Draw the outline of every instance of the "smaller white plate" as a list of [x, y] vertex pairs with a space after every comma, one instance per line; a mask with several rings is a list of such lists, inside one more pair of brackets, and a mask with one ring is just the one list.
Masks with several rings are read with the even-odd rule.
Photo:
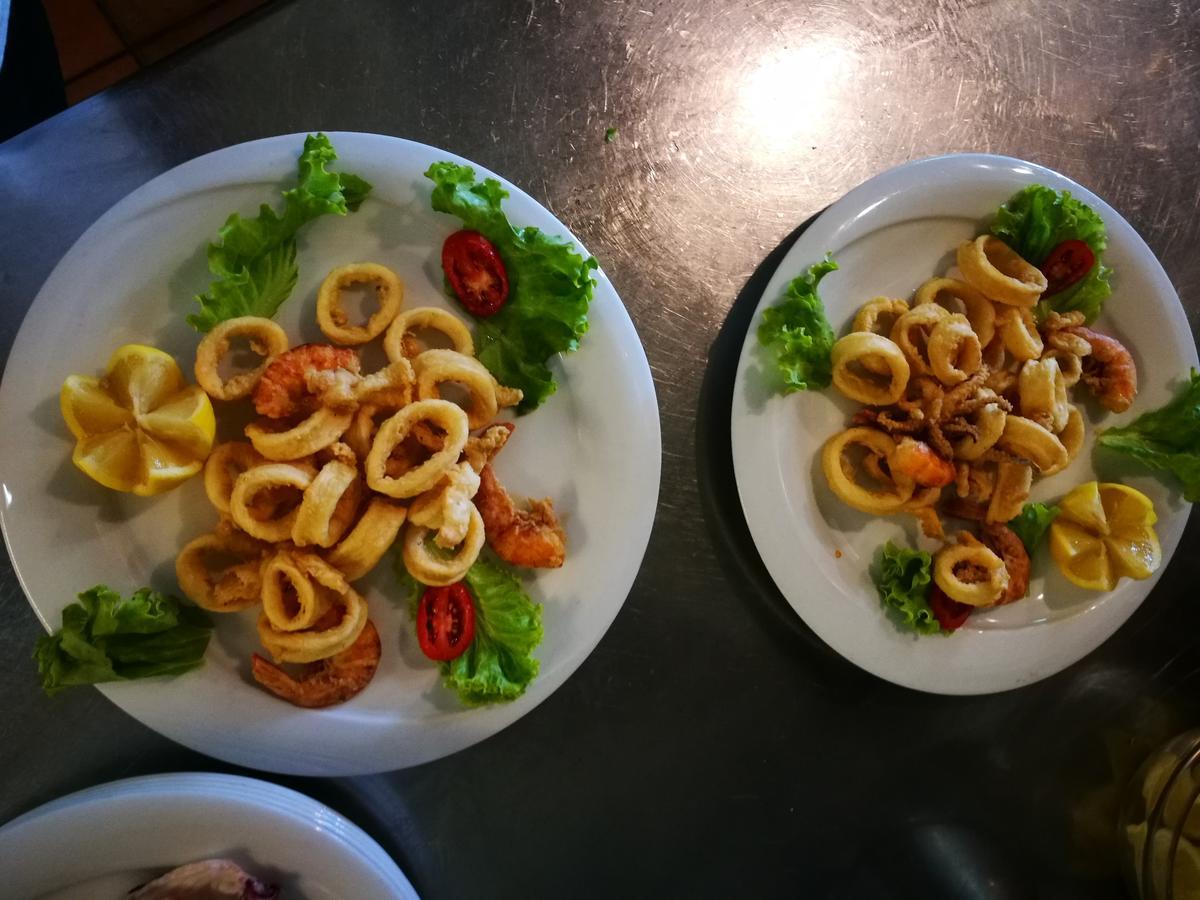
[[4, 896], [53, 900], [86, 900], [117, 896], [184, 863], [216, 857], [233, 859], [258, 879], [280, 885], [286, 899], [323, 900], [352, 897], [418, 900], [415, 890], [383, 849], [362, 830], [331, 809], [295, 791], [246, 777], [201, 773], [184, 773], [148, 776], [114, 782], [68, 795], [31, 811], [0, 828], [0, 857], [4, 867]]
[[807, 625], [833, 649], [865, 670], [897, 684], [940, 694], [979, 694], [1011, 689], [1040, 680], [1070, 665], [1107, 639], [1138, 607], [1168, 565], [1191, 510], [1175, 488], [1143, 472], [1120, 479], [1147, 494], [1155, 504], [1164, 562], [1158, 573], [1146, 581], [1123, 580], [1106, 595], [1077, 588], [1062, 578], [1044, 546], [1034, 557], [1029, 597], [1013, 604], [977, 613], [953, 637], [920, 636], [898, 629], [882, 608], [868, 568], [886, 540], [934, 549], [919, 538], [912, 517], [873, 518], [846, 507], [833, 496], [821, 475], [818, 454], [825, 441], [844, 427], [855, 407], [831, 389], [778, 396], [760, 374], [757, 333], [763, 309], [781, 298], [788, 282], [831, 251], [841, 268], [821, 281], [820, 293], [834, 332], [842, 335], [859, 306], [874, 296], [909, 297], [920, 283], [949, 269], [957, 243], [979, 233], [1001, 204], [1026, 185], [1038, 183], [1067, 190], [1093, 208], [1106, 224], [1110, 243], [1103, 261], [1115, 270], [1112, 292], [1097, 327], [1118, 336], [1134, 354], [1139, 374], [1139, 393], [1130, 412], [1097, 416], [1095, 406], [1078, 398], [1088, 426], [1084, 447], [1066, 471], [1035, 482], [1032, 499], [1046, 502], [1097, 476], [1091, 464], [1096, 428], [1122, 424], [1166, 402], [1198, 358], [1186, 315], [1159, 261], [1132, 227], [1104, 200], [1057, 172], [1013, 158], [964, 153], [910, 162], [870, 179], [825, 210], [795, 243], [768, 284], [747, 334], [737, 372], [731, 418], [733, 461], [739, 494], [753, 540], [774, 582]]

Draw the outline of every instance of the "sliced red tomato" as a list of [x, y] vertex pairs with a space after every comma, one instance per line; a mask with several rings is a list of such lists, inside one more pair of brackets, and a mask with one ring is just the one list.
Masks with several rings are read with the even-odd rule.
[[955, 631], [965, 623], [973, 609], [970, 605], [960, 603], [949, 598], [935, 583], [931, 588], [929, 599], [929, 604], [935, 617], [943, 629], [947, 631]]
[[494, 245], [480, 233], [469, 230], [461, 230], [449, 236], [444, 243], [442, 250], [442, 267], [458, 299], [469, 312], [478, 317], [489, 317], [499, 311], [508, 298], [509, 284], [506, 269]]
[[473, 641], [475, 630], [475, 613], [472, 598], [465, 585], [460, 582], [448, 586], [427, 588], [421, 597], [417, 614], [417, 633], [421, 649], [428, 658], [439, 661], [452, 660], [463, 654]]
[[1049, 296], [1060, 292], [1080, 281], [1090, 272], [1095, 262], [1095, 254], [1087, 243], [1081, 240], [1068, 240], [1062, 242], [1053, 249], [1039, 268], [1048, 280], [1048, 287], [1042, 296]]

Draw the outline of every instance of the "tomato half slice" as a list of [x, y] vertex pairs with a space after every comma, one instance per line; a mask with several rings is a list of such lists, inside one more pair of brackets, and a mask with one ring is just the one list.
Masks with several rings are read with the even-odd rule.
[[498, 312], [507, 299], [509, 291], [508, 277], [504, 264], [492, 243], [480, 233], [469, 230], [461, 230], [449, 236], [444, 243], [442, 250], [442, 268], [454, 292], [464, 307], [476, 317], [488, 317]]
[[1084, 278], [1090, 271], [1095, 263], [1095, 254], [1087, 243], [1081, 240], [1074, 239], [1061, 242], [1052, 250], [1040, 267], [1048, 282], [1048, 287], [1042, 296], [1048, 296], [1059, 293]]
[[447, 586], [426, 588], [419, 603], [417, 615], [417, 633], [421, 650], [428, 658], [439, 661], [452, 660], [463, 654], [471, 644], [475, 633], [475, 614], [473, 600], [465, 585], [460, 582]]
[[960, 603], [949, 598], [935, 583], [930, 589], [929, 604], [935, 617], [943, 629], [947, 631], [955, 631], [965, 623], [973, 609], [970, 605]]

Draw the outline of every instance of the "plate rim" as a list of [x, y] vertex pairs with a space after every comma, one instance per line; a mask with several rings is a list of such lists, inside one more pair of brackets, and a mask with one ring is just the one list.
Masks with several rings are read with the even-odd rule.
[[[770, 543], [763, 538], [765, 523], [757, 508], [748, 498], [751, 473], [747, 470], [751, 433], [763, 434], [745, 426], [756, 419], [742, 399], [757, 342], [756, 333], [764, 309], [776, 300], [787, 281], [807, 264], [800, 258], [805, 250], [805, 237], [823, 227], [835, 234], [860, 215], [864, 215], [888, 197], [886, 185], [917, 170], [947, 166], [1001, 169], [1024, 178], [1013, 182], [1017, 191], [1022, 184], [1047, 183], [1069, 191], [1102, 213], [1107, 224], [1114, 222], [1127, 231], [1136, 252], [1150, 264], [1152, 277], [1165, 289], [1162, 295], [1175, 302], [1161, 304], [1167, 318], [1185, 336], [1192, 366], [1197, 366], [1197, 350], [1182, 304], [1160, 261], [1133, 226], [1108, 202], [1068, 176], [1043, 165], [1000, 154], [970, 152], [942, 154], [911, 160], [872, 175], [819, 212], [784, 255], [757, 301], [739, 354], [734, 383], [730, 422], [732, 458], [739, 502], [757, 552], [774, 584], [797, 616], [824, 644], [848, 662], [881, 679], [906, 688], [939, 695], [981, 695], [1017, 689], [1050, 677], [1088, 655], [1119, 629], [1143, 602], [1169, 565], [1190, 512], [1185, 513], [1179, 533], [1165, 550], [1163, 566], [1147, 581], [1144, 596], [1122, 608], [1098, 629], [1095, 622], [1079, 622], [1075, 627], [1085, 632], [1082, 647], [1061, 654], [1048, 664], [1044, 650], [1034, 666], [1016, 667], [987, 686], [962, 685], [948, 678], [935, 682], [917, 673], [916, 678], [895, 668], [883, 653], [876, 659], [858, 653], [813, 624], [803, 611], [806, 602], [784, 588], [788, 566], [768, 549]], [[835, 590], [822, 576], [820, 587]]]
[[[621, 558], [628, 568], [620, 601], [563, 665], [561, 675], [552, 688], [533, 689], [547, 677], [544, 671], [525, 694], [514, 701], [469, 711], [478, 723], [487, 715], [489, 725], [460, 725], [451, 729], [452, 740], [435, 752], [398, 760], [374, 748], [372, 764], [339, 766], [295, 760], [295, 764], [264, 764], [243, 746], [218, 740], [215, 747], [179, 735], [176, 727], [149, 722], [131, 712], [121, 698], [122, 683], [93, 685], [112, 703], [158, 733], [199, 753], [232, 763], [281, 774], [335, 776], [362, 775], [405, 768], [443, 758], [496, 735], [533, 710], [566, 683], [593, 652], [618, 616], [636, 581], [649, 546], [661, 485], [662, 448], [660, 412], [654, 380], [642, 341], [624, 302], [601, 265], [594, 270], [597, 286], [593, 303], [609, 296], [610, 326], [616, 329], [615, 342], [627, 351], [624, 363], [636, 370], [637, 391], [621, 399], [637, 412], [642, 428], [636, 443], [643, 451], [648, 479], [641, 488], [642, 504], [623, 537]], [[127, 192], [91, 223], [58, 260], [27, 309], [14, 336], [4, 370], [7, 374], [36, 308], [68, 259], [115, 221], [121, 220], [173, 181], [198, 177], [223, 157], [253, 168], [256, 155], [267, 157], [284, 146], [291, 161], [307, 135], [319, 133], [315, 130], [270, 136], [218, 148], [174, 165]], [[483, 165], [442, 148], [401, 137], [368, 132], [323, 131], [334, 144], [343, 163], [354, 155], [353, 147], [404, 145], [416, 153], [425, 153], [471, 167], [479, 178], [496, 178], [513, 198], [537, 208], [541, 217], [569, 241], [585, 256], [592, 256], [582, 241], [548, 208], [512, 182]], [[35, 602], [13, 547], [10, 529], [14, 524], [8, 502], [0, 502], [0, 526], [14, 573], [31, 609], [47, 633], [54, 629]], [[247, 179], [234, 174], [202, 190], [247, 183]], [[8, 406], [8, 379], [0, 377], [0, 409]], [[193, 189], [176, 188], [168, 199], [176, 200], [197, 192]], [[0, 453], [0, 485], [5, 481], [3, 457]], [[2, 437], [0, 444], [17, 443], [10, 437]]]

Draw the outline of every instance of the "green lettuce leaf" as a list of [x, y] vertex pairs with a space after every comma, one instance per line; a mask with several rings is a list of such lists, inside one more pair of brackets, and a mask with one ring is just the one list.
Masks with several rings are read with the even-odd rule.
[[510, 701], [522, 695], [539, 670], [539, 661], [531, 655], [543, 638], [542, 607], [533, 602], [525, 592], [518, 578], [508, 569], [495, 562], [481, 558], [471, 567], [465, 579], [475, 600], [476, 632], [472, 644], [464, 654], [443, 665], [443, 681], [469, 706], [501, 701]]
[[143, 588], [126, 599], [105, 586], [99, 585], [78, 595], [78, 601], [63, 609], [61, 628], [53, 634], [39, 638], [34, 653], [45, 692], [51, 696], [70, 686], [177, 674], [200, 666], [211, 634], [212, 622], [201, 610], [183, 604], [176, 598]]
[[[444, 685], [457, 693], [463, 704], [473, 706], [502, 701], [510, 701], [522, 695], [539, 671], [539, 661], [531, 655], [543, 638], [542, 607], [532, 601], [515, 575], [500, 562], [481, 556], [472, 566], [464, 579], [473, 597], [475, 612], [475, 636], [468, 650], [456, 659], [439, 664]], [[410, 611], [415, 620], [418, 602], [425, 588], [408, 574], [402, 562], [397, 561], [397, 571], [402, 591], [407, 594]]]
[[1040, 265], [1057, 245], [1067, 240], [1083, 240], [1098, 255], [1107, 248], [1106, 228], [1101, 218], [1089, 206], [1072, 197], [1068, 191], [1057, 191], [1044, 185], [1030, 185], [1016, 194], [1000, 207], [990, 228], [991, 233], [1002, 239], [1024, 258], [1035, 265]]
[[1192, 503], [1200, 502], [1200, 373], [1192, 369], [1188, 382], [1171, 401], [1158, 409], [1144, 413], [1127, 426], [1106, 429], [1098, 436], [1097, 445], [1130, 457], [1150, 470], [1171, 472], [1183, 486], [1185, 499]]
[[769, 362], [769, 370], [777, 376], [783, 393], [829, 386], [832, 376], [830, 353], [835, 341], [835, 335], [827, 319], [818, 291], [819, 281], [829, 273], [838, 269], [837, 263], [828, 254], [822, 262], [812, 265], [802, 274], [790, 282], [781, 301], [765, 310], [757, 333], [759, 342]]
[[1111, 293], [1110, 279], [1114, 270], [1098, 262], [1085, 278], [1063, 291], [1040, 302], [1036, 313], [1040, 321], [1051, 311], [1062, 313], [1078, 310], [1083, 313], [1088, 323], [1094, 322], [1102, 310], [1104, 302]]
[[1027, 552], [1031, 557], [1051, 524], [1060, 512], [1059, 507], [1035, 502], [1025, 503], [1019, 515], [1008, 522], [1008, 527], [1014, 531], [1022, 542]]
[[1038, 303], [1038, 316], [1043, 317], [1050, 311], [1065, 312], [1079, 309], [1091, 323], [1099, 315], [1104, 301], [1111, 293], [1110, 281], [1112, 270], [1102, 264], [1101, 256], [1107, 246], [1106, 227], [1097, 213], [1066, 191], [1058, 191], [1042, 185], [1030, 185], [1016, 194], [999, 209], [990, 227], [991, 233], [1003, 240], [1025, 259], [1039, 267], [1055, 247], [1066, 240], [1081, 240], [1089, 245], [1096, 257], [1096, 262], [1086, 277], [1069, 288]]
[[343, 216], [359, 207], [371, 189], [371, 184], [354, 174], [329, 172], [327, 166], [338, 158], [325, 134], [308, 135], [298, 162], [298, 184], [283, 193], [285, 204], [282, 215], [264, 203], [256, 218], [248, 219], [236, 214], [231, 215], [218, 233], [218, 240], [208, 247], [208, 267], [215, 277], [207, 293], [195, 296], [201, 311], [188, 316], [188, 322], [199, 331], [206, 332], [219, 322], [232, 318], [249, 315], [272, 317], [294, 288], [298, 277], [295, 235], [301, 227], [319, 216], [330, 214]]
[[476, 182], [473, 169], [446, 161], [433, 164], [425, 174], [434, 184], [431, 199], [433, 210], [457, 216], [466, 228], [483, 234], [496, 248], [505, 265], [509, 282], [509, 299], [497, 314], [478, 321], [475, 334], [476, 356], [502, 384], [521, 389], [525, 395], [517, 410], [524, 414], [538, 407], [557, 387], [547, 363], [554, 355], [574, 351], [588, 327], [588, 309], [596, 284], [591, 272], [598, 268], [595, 258], [583, 258], [569, 241], [540, 232], [536, 227], [513, 228], [501, 206], [508, 193], [494, 178]]
[[932, 559], [929, 553], [896, 546], [890, 540], [882, 550], [880, 563], [874, 575], [881, 601], [892, 616], [904, 627], [922, 634], [937, 634], [942, 630], [929, 605], [928, 598], [932, 578], [931, 573]]

